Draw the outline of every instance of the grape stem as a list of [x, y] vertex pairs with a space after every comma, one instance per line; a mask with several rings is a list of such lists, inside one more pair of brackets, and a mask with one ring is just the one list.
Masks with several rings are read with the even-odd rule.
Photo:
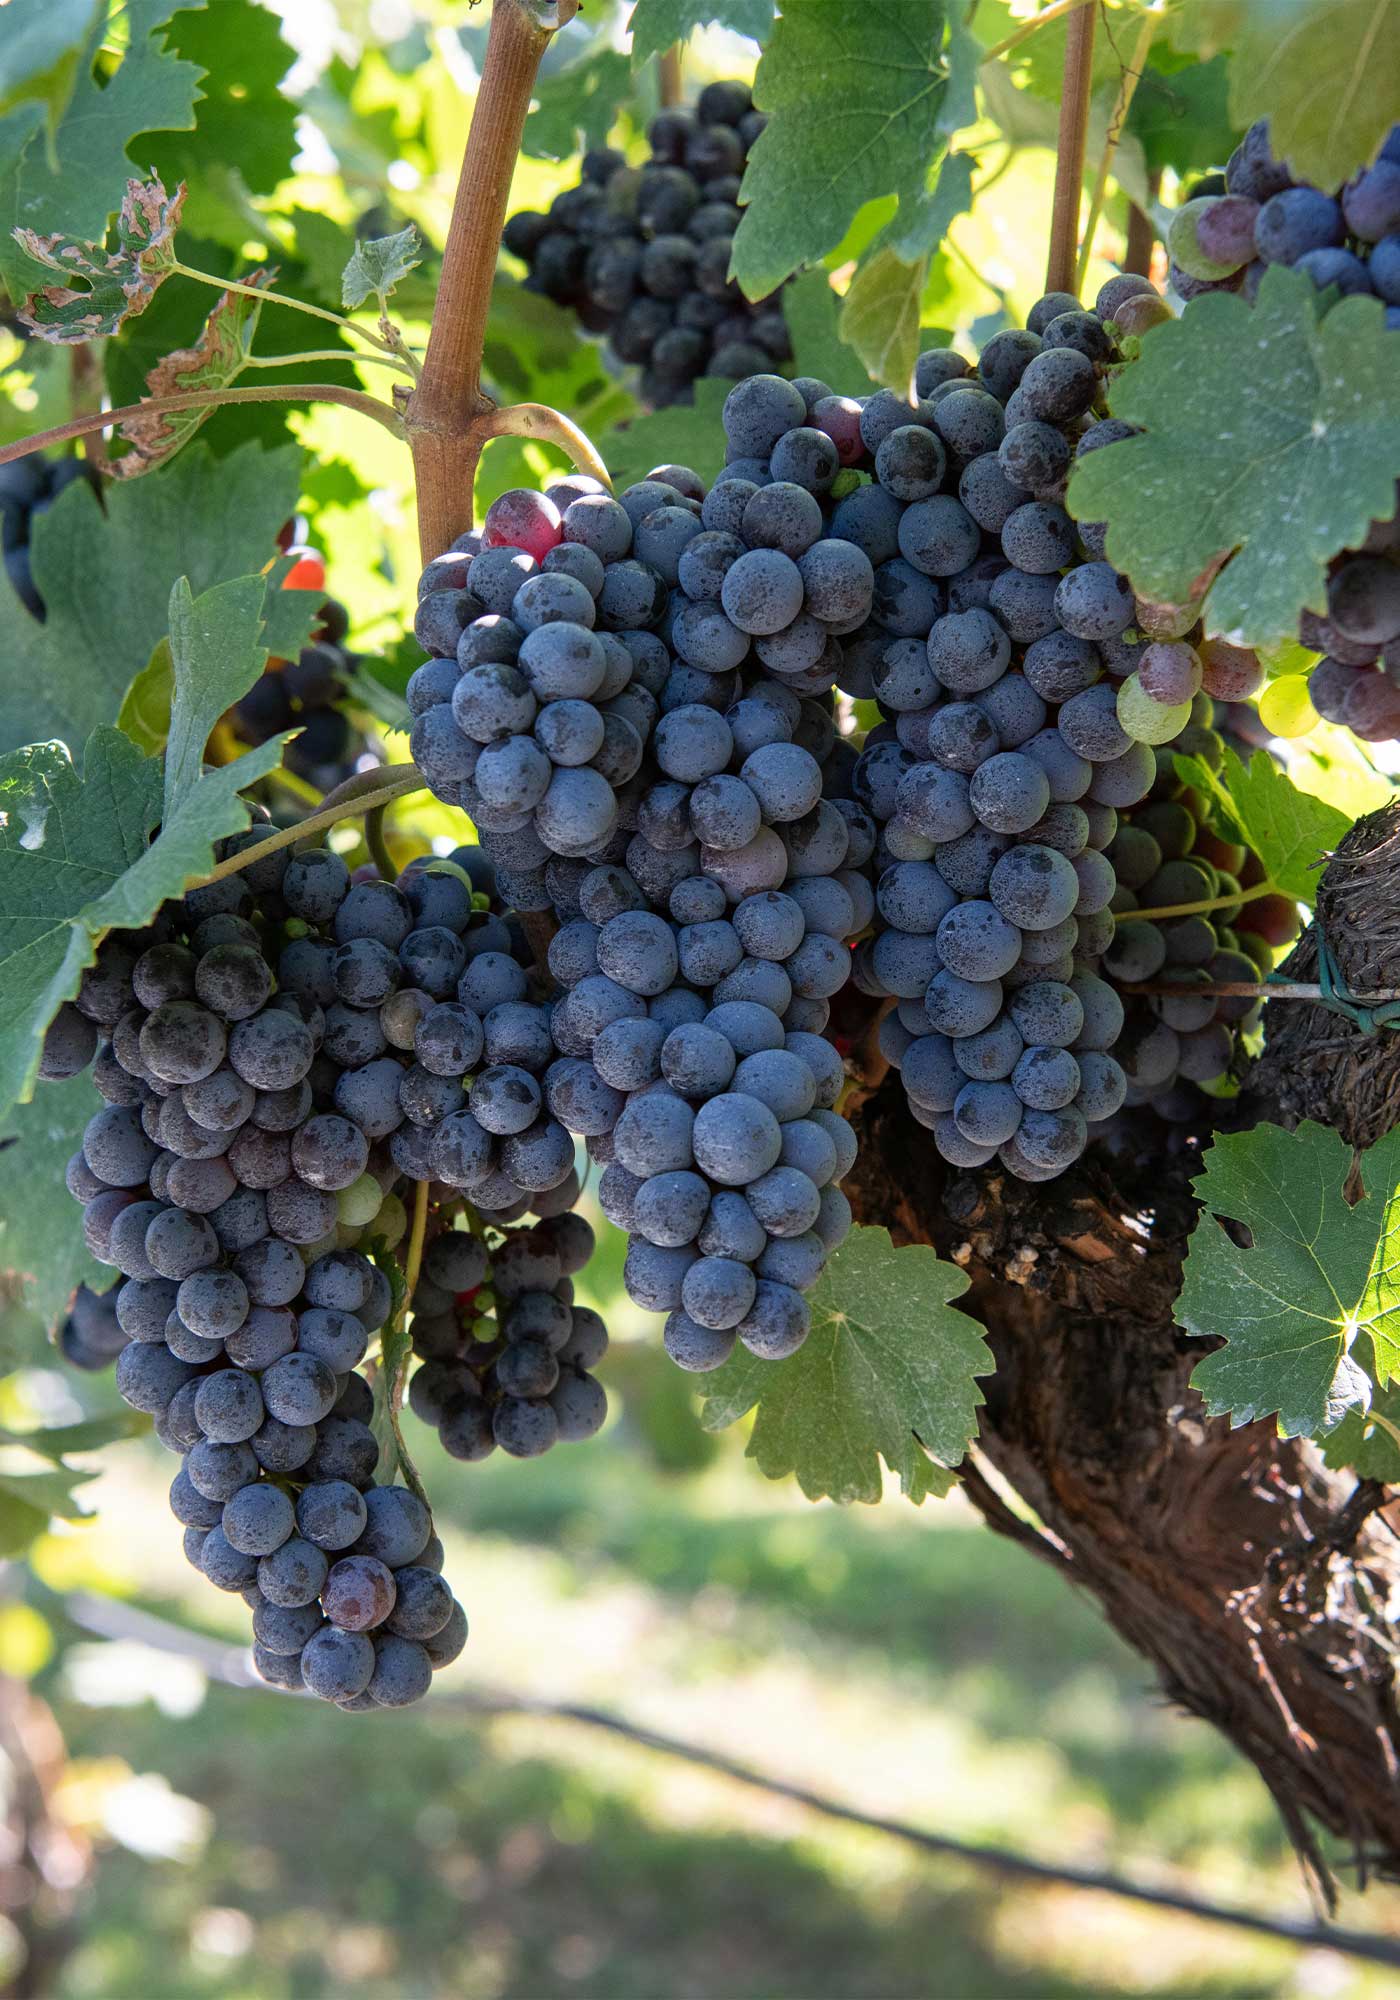
[[673, 108], [683, 103], [684, 89], [681, 46], [678, 42], [660, 54], [658, 61], [659, 102], [663, 109]]
[[574, 16], [578, 1], [496, 0], [443, 256], [430, 332], [418, 383], [407, 406], [406, 418], [415, 471], [420, 548], [424, 562], [446, 549], [471, 523], [476, 468], [484, 438], [475, 425], [492, 407], [480, 388], [484, 341], [502, 228], [539, 62], [555, 31]]
[[[1070, 12], [1066, 39], [1046, 284], [1046, 292], [1069, 292], [1074, 285], [1079, 218], [1091, 90], [1095, 8], [1086, 4]], [[1048, 10], [1028, 26], [1043, 25], [1052, 10]]]
[[372, 772], [358, 774], [328, 795], [319, 810], [289, 828], [280, 829], [264, 839], [218, 863], [209, 873], [186, 885], [186, 890], [205, 886], [242, 871], [275, 852], [322, 831], [348, 817], [361, 815], [407, 794], [425, 788], [425, 781], [414, 764], [381, 767]]
[[[1168, 995], [1178, 997], [1244, 997], [1301, 1001], [1316, 1003], [1325, 998], [1321, 986], [1315, 983], [1293, 982], [1232, 981], [1196, 984], [1164, 982], [1124, 982], [1119, 990], [1137, 996]], [[1400, 1000], [1400, 987], [1347, 996], [1359, 1006], [1370, 1007]]]
[[92, 412], [0, 447], [0, 466], [63, 442], [113, 428], [138, 415], [157, 415], [241, 403], [293, 402], [307, 404], [321, 402], [337, 404], [374, 419], [401, 439], [407, 434], [401, 417], [387, 404], [365, 392], [333, 384], [268, 384], [263, 386], [215, 390], [154, 397], [114, 409]]
[[[392, 344], [382, 336], [331, 310], [316, 306], [304, 300], [259, 286], [210, 274], [177, 261], [170, 267], [172, 272], [212, 287], [222, 292], [229, 292], [288, 307], [337, 326], [343, 331], [363, 339], [386, 354], [393, 354]], [[350, 359], [349, 354], [337, 353], [333, 358]]]
[[1160, 23], [1161, 16], [1151, 11], [1144, 14], [1133, 50], [1122, 73], [1117, 96], [1108, 124], [1103, 152], [1099, 161], [1079, 250], [1074, 290], [1078, 293], [1082, 291], [1092, 250], [1094, 236], [1104, 206], [1111, 169], [1137, 87], [1146, 65], [1151, 45]]
[[611, 492], [612, 482], [606, 466], [596, 448], [581, 429], [563, 414], [543, 404], [528, 402], [483, 411], [473, 420], [472, 433], [483, 444], [491, 438], [509, 435], [521, 436], [555, 444], [569, 455], [576, 469], [595, 478]]
[[1044, 25], [1091, 4], [1093, 0], [1054, 0], [1053, 4], [1046, 7], [1014, 32], [986, 51], [981, 60], [984, 65], [1003, 58], [1011, 53]]
[[385, 825], [388, 802], [372, 807], [366, 817], [365, 828], [365, 840], [371, 857], [384, 881], [394, 882], [398, 872], [394, 865], [387, 843]]
[[1200, 914], [1208, 914], [1220, 909], [1252, 901], [1266, 895], [1282, 893], [1272, 881], [1266, 881], [1248, 889], [1208, 898], [1150, 909], [1119, 912], [1122, 921], [1157, 921]]

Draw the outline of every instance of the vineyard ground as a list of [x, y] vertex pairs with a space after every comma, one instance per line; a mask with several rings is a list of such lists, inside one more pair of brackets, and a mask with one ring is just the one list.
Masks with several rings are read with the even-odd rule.
[[[516, 2000], [547, 1990], [611, 2000], [714, 1991], [717, 1966], [738, 2000], [788, 2000], [823, 1992], [877, 2000], [1100, 2000], [1138, 1994], [1234, 2000], [1305, 1994], [1380, 2000], [1392, 1975], [1072, 1891], [1023, 1888], [910, 1854], [879, 1836], [830, 1828], [795, 1808], [560, 1723], [479, 1724], [429, 1708], [348, 1741], [335, 1716], [267, 1694], [198, 1687], [186, 1662], [76, 1642], [45, 1677], [73, 1755], [100, 1797], [118, 1728], [124, 1760], [147, 1782], [146, 1838], [173, 1843], [173, 1858], [113, 1849], [55, 2000], [169, 1991], [240, 2000], [392, 1990]], [[425, 1453], [452, 1563], [510, 1616], [493, 1619], [446, 1683], [599, 1704], [843, 1799], [939, 1830], [1174, 1883], [1218, 1900], [1307, 1915], [1294, 1863], [1262, 1785], [1213, 1733], [1164, 1709], [1140, 1664], [1058, 1577], [981, 1528], [964, 1508], [839, 1512], [754, 1480], [729, 1439], [707, 1468], [663, 1474], [634, 1421], [654, 1378], [643, 1364], [610, 1451], [467, 1469]], [[121, 1581], [140, 1602], [187, 1624], [219, 1617], [236, 1644], [239, 1606], [200, 1590], [168, 1540], [142, 1532], [163, 1494], [157, 1451], [134, 1445], [103, 1476], [82, 1563], [39, 1560], [52, 1582]], [[1400, 1919], [1400, 1892], [1344, 1898], [1339, 1920], [1384, 1930]], [[105, 1703], [134, 1683], [157, 1697], [115, 1715]]]

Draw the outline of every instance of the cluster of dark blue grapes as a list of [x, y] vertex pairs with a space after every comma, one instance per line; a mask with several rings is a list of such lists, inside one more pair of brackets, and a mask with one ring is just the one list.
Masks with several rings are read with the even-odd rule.
[[[548, 1204], [561, 1215], [578, 1193], [571, 1140], [548, 1116], [521, 1115], [512, 1058], [546, 1018], [525, 1001], [527, 948], [518, 924], [489, 908], [490, 863], [475, 848], [410, 864], [396, 883], [352, 874], [328, 848], [280, 849], [166, 907], [147, 932], [113, 934], [45, 1040], [44, 1075], [73, 1075], [89, 1063], [103, 1099], [66, 1174], [92, 1255], [123, 1274], [115, 1293], [76, 1300], [63, 1345], [84, 1366], [115, 1349], [117, 1387], [183, 1461], [170, 1493], [191, 1562], [218, 1587], [242, 1593], [254, 1610], [254, 1659], [263, 1677], [360, 1709], [412, 1702], [465, 1644], [466, 1621], [439, 1574], [441, 1555], [427, 1507], [411, 1491], [377, 1485], [371, 1390], [359, 1369], [393, 1297], [382, 1262], [407, 1227], [401, 1186], [430, 1176], [437, 1152], [455, 1169], [467, 1143], [482, 1171], [472, 1176], [477, 1204], [502, 1223]], [[487, 1129], [463, 1109], [470, 1102], [508, 1107]], [[262, 837], [258, 828], [224, 845], [229, 856]]]
[[350, 619], [344, 606], [329, 597], [320, 607], [311, 642], [293, 659], [273, 661], [229, 714], [234, 734], [241, 742], [256, 746], [289, 729], [298, 732], [285, 747], [285, 766], [324, 793], [355, 772], [362, 756], [377, 762], [370, 745], [342, 706], [356, 659], [344, 644]]
[[413, 1350], [422, 1363], [411, 1380], [408, 1399], [415, 1414], [434, 1427], [449, 1455], [472, 1462], [489, 1456], [498, 1445], [513, 1457], [535, 1457], [559, 1442], [579, 1442], [595, 1436], [607, 1416], [606, 1394], [591, 1372], [607, 1350], [608, 1335], [601, 1317], [590, 1308], [574, 1304], [572, 1278], [585, 1268], [595, 1245], [589, 1222], [575, 1213], [559, 1212], [527, 1227], [476, 1233], [446, 1228], [430, 1238], [413, 1298]]
[[[665, 466], [615, 499], [586, 477], [501, 496], [482, 527], [425, 570], [416, 633], [434, 655], [410, 681], [414, 755], [440, 795], [471, 813], [510, 897], [559, 921], [547, 962], [562, 989], [549, 1025], [559, 1056], [542, 1078], [547, 1106], [605, 1168], [598, 1195], [608, 1217], [631, 1232], [625, 1280], [635, 1302], [668, 1315], [666, 1345], [683, 1366], [714, 1367], [742, 1340], [756, 1354], [790, 1354], [808, 1333], [807, 1291], [851, 1222], [838, 1182], [854, 1161], [854, 1136], [836, 1110], [843, 1063], [822, 1031], [851, 966], [848, 942], [870, 923], [874, 905], [867, 873], [876, 827], [849, 790], [856, 751], [837, 734], [830, 697], [838, 633], [866, 619], [872, 603], [873, 568], [861, 549], [824, 534], [823, 503], [807, 485], [744, 478], [745, 460], [709, 494], [689, 469]], [[726, 406], [731, 435], [786, 437], [805, 410], [800, 389], [767, 375], [738, 384]]]
[[[1298, 181], [1270, 149], [1267, 120], [1252, 126], [1220, 177], [1211, 177], [1174, 216], [1169, 234], [1173, 287], [1187, 300], [1213, 290], [1233, 291], [1252, 301], [1267, 266], [1284, 263], [1307, 273], [1320, 290], [1334, 288], [1343, 296], [1370, 293], [1384, 302], [1386, 327], [1400, 331], [1400, 126], [1390, 132], [1373, 163], [1335, 194]], [[1326, 615], [1303, 612], [1298, 633], [1303, 644], [1324, 656], [1309, 676], [1309, 693], [1319, 716], [1372, 743], [1400, 737], [1400, 507], [1390, 517], [1374, 522], [1364, 543], [1335, 557], [1329, 573]]]
[[[852, 785], [879, 825], [876, 934], [856, 952], [856, 984], [898, 1004], [881, 1028], [883, 1050], [901, 1070], [911, 1109], [951, 1164], [972, 1168], [996, 1159], [1023, 1180], [1053, 1179], [1081, 1154], [1091, 1130], [1129, 1103], [1174, 1108], [1177, 1079], [1205, 1084], [1228, 1070], [1238, 1007], [1189, 989], [1256, 975], [1202, 913], [1143, 928], [1162, 950], [1114, 958], [1117, 913], [1220, 899], [1222, 922], [1240, 911], [1223, 900], [1241, 885], [1208, 858], [1172, 872], [1195, 838], [1160, 849], [1149, 836], [1134, 851], [1157, 862], [1134, 878], [1146, 901], [1120, 886], [1115, 866], [1134, 806], [1179, 794], [1172, 753], [1222, 756], [1192, 613], [1142, 603], [1103, 556], [1102, 530], [1072, 520], [1061, 503], [1072, 460], [1128, 434], [1128, 426], [1099, 416], [1104, 374], [1118, 358], [1114, 327], [1124, 307], [1151, 289], [1132, 276], [1111, 280], [1090, 312], [1059, 293], [1038, 302], [1026, 328], [994, 336], [974, 370], [946, 348], [920, 357], [916, 409], [882, 396], [851, 412], [847, 462], [875, 475], [836, 505], [830, 531], [860, 543], [876, 568], [871, 625], [847, 638], [837, 683], [852, 697], [875, 699], [885, 719], [867, 735]], [[1182, 988], [1123, 1001], [1117, 979]]]
[[0, 467], [0, 541], [5, 571], [10, 583], [31, 615], [42, 622], [47, 610], [33, 580], [30, 556], [30, 539], [34, 520], [48, 510], [70, 484], [84, 478], [96, 488], [97, 475], [85, 459], [74, 457], [48, 459], [35, 453]]
[[751, 304], [729, 276], [733, 237], [740, 221], [739, 190], [750, 147], [766, 123], [744, 82], [712, 82], [701, 93], [695, 110], [665, 109], [649, 125], [650, 159], [634, 168], [620, 152], [604, 146], [583, 155], [581, 183], [556, 195], [547, 212], [519, 211], [505, 224], [504, 247], [527, 265], [527, 286], [575, 310], [586, 329], [605, 335], [618, 361], [642, 366], [641, 393], [655, 407], [691, 400], [697, 376], [741, 377], [783, 362], [792, 354], [779, 294]]
[[1236, 291], [1252, 302], [1266, 268], [1278, 263], [1304, 271], [1320, 290], [1335, 287], [1341, 295], [1372, 294], [1384, 303], [1388, 327], [1400, 328], [1400, 125], [1390, 130], [1375, 161], [1335, 194], [1296, 179], [1287, 162], [1273, 156], [1267, 119], [1255, 122], [1234, 152], [1222, 174], [1194, 184], [1192, 198], [1174, 213], [1168, 235], [1172, 288], [1186, 301], [1212, 290]]

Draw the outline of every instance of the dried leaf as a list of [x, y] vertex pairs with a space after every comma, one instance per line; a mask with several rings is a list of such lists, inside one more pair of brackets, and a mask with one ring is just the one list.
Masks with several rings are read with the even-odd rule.
[[87, 281], [85, 290], [66, 285], [46, 286], [26, 298], [17, 315], [26, 327], [45, 341], [75, 343], [113, 334], [124, 321], [143, 312], [161, 283], [175, 267], [174, 238], [186, 192], [184, 182], [169, 196], [160, 180], [130, 181], [117, 218], [115, 249], [57, 234], [43, 235], [21, 227], [12, 233], [25, 254], [54, 270]]
[[[197, 343], [164, 356], [147, 372], [146, 385], [151, 397], [225, 388], [235, 380], [247, 363], [261, 312], [261, 301], [241, 292], [225, 291], [211, 310]], [[119, 427], [118, 436], [132, 448], [110, 465], [115, 478], [134, 478], [172, 457], [209, 418], [213, 404], [176, 411], [151, 411], [143, 405]], [[269, 287], [277, 274], [274, 268], [252, 270], [242, 282], [255, 287]]]

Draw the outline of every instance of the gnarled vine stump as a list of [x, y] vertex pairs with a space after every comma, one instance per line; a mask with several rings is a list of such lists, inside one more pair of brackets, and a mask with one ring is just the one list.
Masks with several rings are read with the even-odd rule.
[[[1170, 1699], [1219, 1727], [1262, 1774], [1308, 1867], [1331, 1894], [1316, 1828], [1346, 1843], [1362, 1868], [1400, 1876], [1400, 1710], [1397, 1706], [1395, 1615], [1400, 1608], [1400, 1541], [1385, 1519], [1386, 1488], [1323, 1468], [1312, 1446], [1279, 1438], [1271, 1420], [1237, 1428], [1208, 1417], [1188, 1381], [1207, 1344], [1187, 1337], [1171, 1319], [1195, 1208], [1189, 1180], [1200, 1155], [1187, 1145], [1164, 1157], [1159, 1141], [1111, 1158], [1091, 1158], [1055, 1183], [1028, 1187], [1000, 1173], [966, 1174], [947, 1167], [907, 1111], [895, 1076], [860, 1107], [861, 1155], [846, 1186], [859, 1221], [886, 1224], [897, 1242], [926, 1242], [967, 1270], [972, 1287], [963, 1304], [985, 1324], [997, 1360], [966, 1491], [988, 1520], [1094, 1595], [1113, 1627], [1154, 1666]], [[1332, 1013], [1292, 1002], [1234, 1113], [1238, 1121], [1318, 1115], [1361, 1145], [1400, 1120], [1400, 1033], [1368, 1037]], [[1400, 812], [1360, 821], [1329, 868], [1319, 907], [1344, 975], [1357, 991], [1400, 984]], [[1290, 979], [1316, 978], [1316, 948], [1305, 938], [1288, 964]], [[1010, 1508], [989, 1471], [1016, 1492], [1037, 1523]]]

